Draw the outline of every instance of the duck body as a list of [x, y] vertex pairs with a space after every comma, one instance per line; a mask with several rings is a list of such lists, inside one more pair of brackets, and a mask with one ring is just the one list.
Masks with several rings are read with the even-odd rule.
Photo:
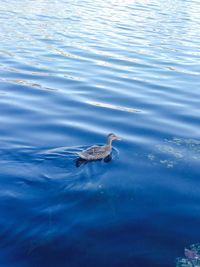
[[107, 145], [101, 146], [94, 145], [94, 146], [89, 147], [88, 149], [84, 150], [79, 153], [78, 154], [80, 158], [87, 160], [97, 160], [106, 158], [111, 152], [112, 148]]
[[94, 145], [90, 147], [85, 150], [84, 150], [79, 153], [78, 154], [80, 158], [86, 160], [86, 161], [97, 160], [104, 159], [110, 155], [112, 150], [112, 141], [115, 140], [120, 140], [120, 138], [113, 134], [109, 134], [107, 137], [107, 144], [100, 146]]

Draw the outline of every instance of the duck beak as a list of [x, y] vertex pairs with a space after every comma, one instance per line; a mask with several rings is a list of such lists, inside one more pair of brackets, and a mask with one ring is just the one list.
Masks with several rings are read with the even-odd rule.
[[116, 140], [122, 140], [122, 138], [118, 136], [116, 136]]

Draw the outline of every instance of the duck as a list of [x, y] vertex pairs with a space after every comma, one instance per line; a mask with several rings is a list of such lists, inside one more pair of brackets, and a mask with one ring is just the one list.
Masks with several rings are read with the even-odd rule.
[[106, 144], [101, 146], [95, 145], [92, 146], [78, 153], [78, 156], [82, 159], [88, 161], [104, 159], [108, 157], [111, 153], [112, 149], [112, 144], [113, 140], [120, 140], [122, 139], [113, 133], [111, 133], [107, 135], [107, 142]]

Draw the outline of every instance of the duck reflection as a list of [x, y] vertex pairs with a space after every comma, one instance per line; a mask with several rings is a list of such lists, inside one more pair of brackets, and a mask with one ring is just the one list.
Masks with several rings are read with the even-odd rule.
[[[88, 163], [88, 162], [92, 162], [87, 160], [86, 160], [79, 157], [79, 159], [78, 157], [75, 161], [75, 165], [77, 168], [81, 166], [82, 165], [84, 165]], [[106, 163], [109, 163], [112, 159], [112, 154], [109, 154], [106, 158], [102, 159], [99, 159], [95, 161], [102, 161], [102, 160]]]

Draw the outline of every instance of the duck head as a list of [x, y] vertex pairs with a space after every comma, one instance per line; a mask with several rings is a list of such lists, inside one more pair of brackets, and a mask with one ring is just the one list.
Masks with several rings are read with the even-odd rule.
[[111, 145], [113, 140], [121, 140], [121, 138], [112, 133], [110, 133], [109, 135], [108, 133], [107, 140], [108, 145]]

